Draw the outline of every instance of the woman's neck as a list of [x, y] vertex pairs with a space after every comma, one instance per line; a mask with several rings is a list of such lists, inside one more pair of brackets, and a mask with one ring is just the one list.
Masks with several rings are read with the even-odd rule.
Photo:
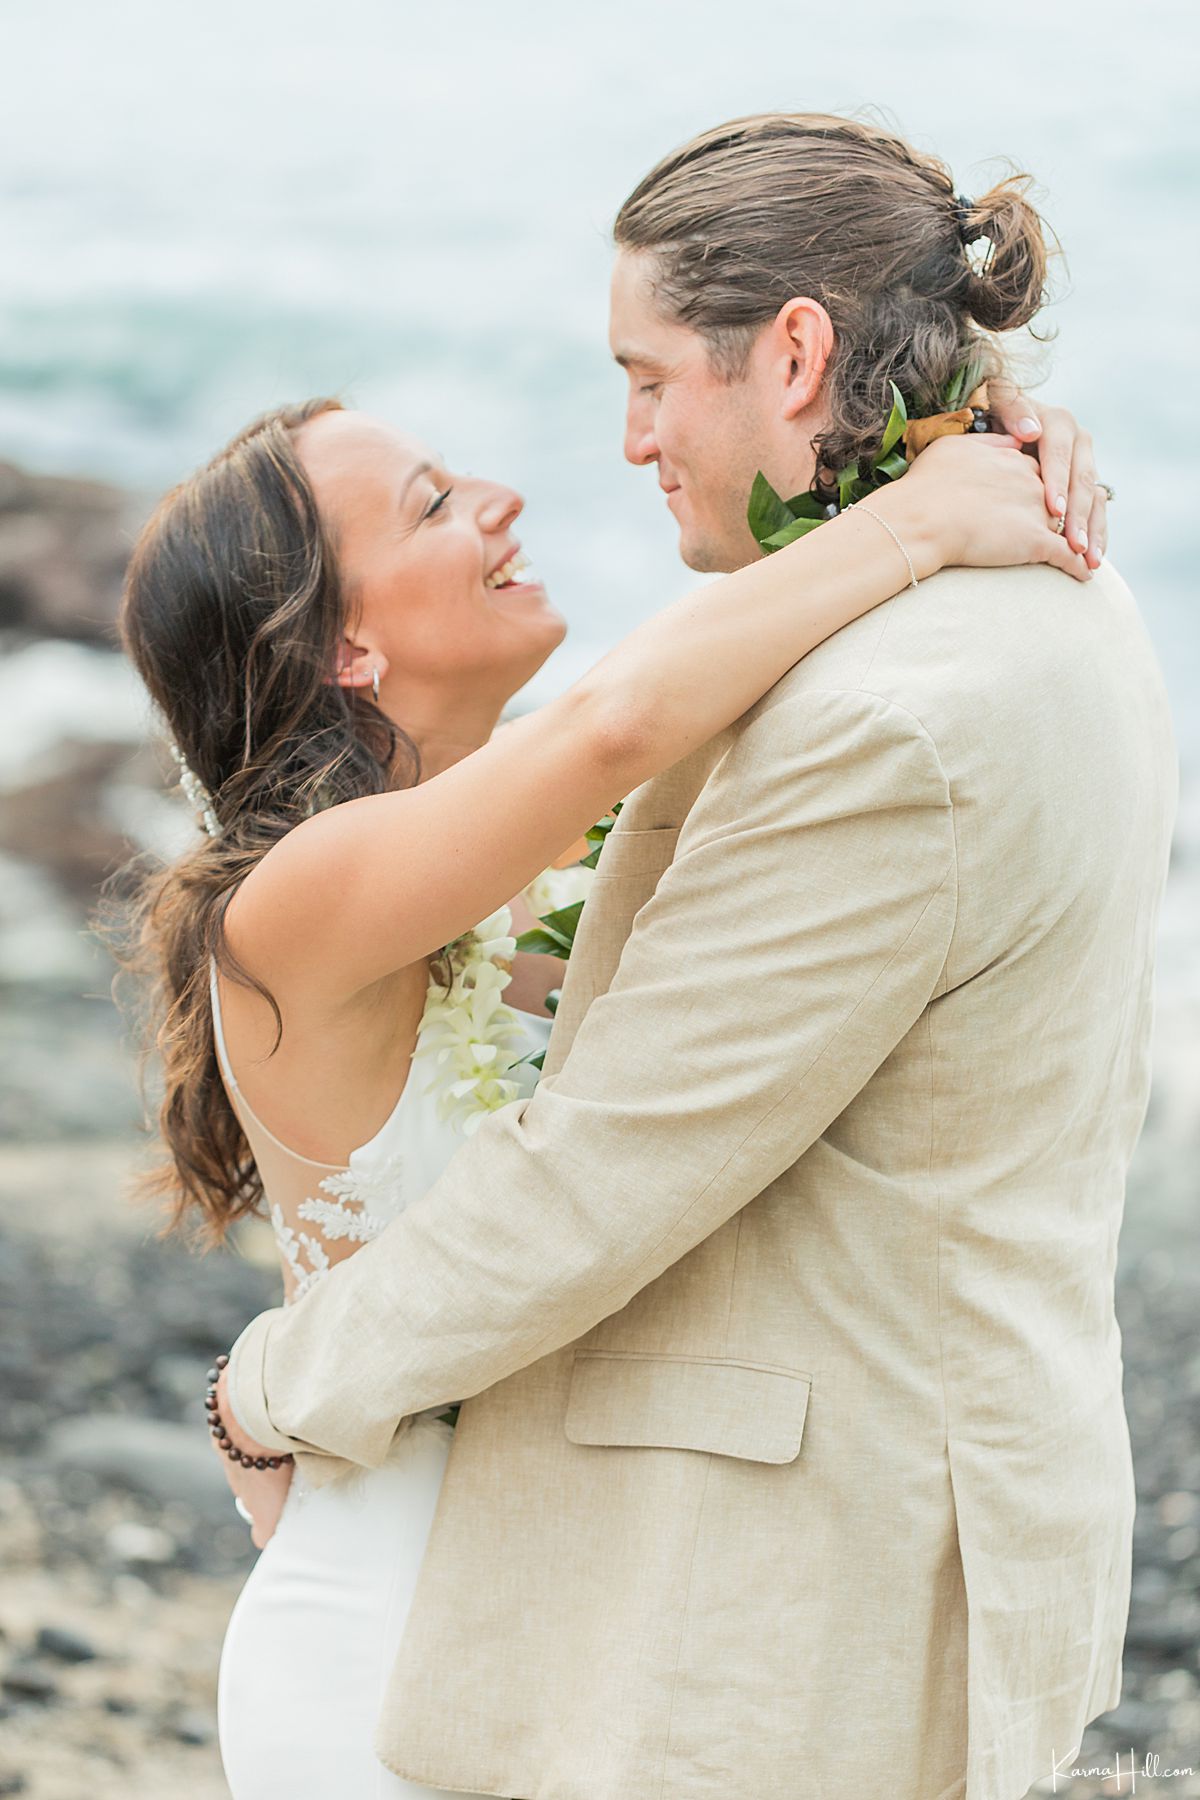
[[496, 727], [500, 714], [499, 706], [478, 709], [471, 717], [461, 713], [451, 719], [430, 718], [418, 724], [406, 720], [400, 727], [408, 738], [416, 744], [420, 756], [421, 782], [426, 781], [441, 773], [488, 742]]

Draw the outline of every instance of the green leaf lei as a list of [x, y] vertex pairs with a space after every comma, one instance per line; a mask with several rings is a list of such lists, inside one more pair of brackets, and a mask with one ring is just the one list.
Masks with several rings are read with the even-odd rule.
[[[900, 443], [911, 418], [904, 399], [895, 382], [890, 382], [892, 405], [878, 450], [869, 462], [865, 457], [845, 466], [836, 477], [837, 499], [823, 500], [813, 489], [784, 501], [760, 470], [756, 475], [750, 494], [747, 515], [749, 526], [762, 551], [769, 554], [792, 543], [870, 493], [905, 475], [909, 464]], [[948, 383], [940, 405], [924, 417], [959, 410], [980, 382], [983, 367], [977, 358], [969, 359]], [[975, 429], [986, 429], [986, 419], [978, 407]]]
[[[538, 925], [516, 937], [517, 952], [554, 955], [565, 961], [570, 958], [585, 902], [581, 899], [565, 907], [540, 916]], [[586, 839], [593, 847], [576, 865], [594, 870], [597, 866], [601, 852], [621, 810], [623, 802], [617, 801], [607, 815], [586, 831]], [[556, 1012], [562, 989], [555, 988], [546, 993], [545, 1004], [552, 1017]], [[519, 1059], [540, 1070], [543, 1066], [545, 1051]]]

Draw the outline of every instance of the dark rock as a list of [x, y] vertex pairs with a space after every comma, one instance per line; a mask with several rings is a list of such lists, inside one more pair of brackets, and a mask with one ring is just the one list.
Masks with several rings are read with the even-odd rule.
[[114, 628], [123, 577], [136, 527], [146, 507], [120, 490], [100, 482], [31, 474], [9, 463], [0, 463], [0, 628], [21, 630], [40, 636], [68, 637], [110, 646], [116, 642]]
[[5, 1691], [18, 1699], [46, 1703], [56, 1700], [59, 1696], [58, 1681], [52, 1672], [32, 1662], [17, 1662], [10, 1666], [0, 1683]]
[[1200, 1615], [1175, 1619], [1160, 1617], [1140, 1617], [1135, 1613], [1131, 1618], [1126, 1637], [1126, 1647], [1171, 1662], [1183, 1659], [1194, 1653], [1200, 1642]]
[[99, 882], [126, 862], [134, 846], [112, 818], [107, 799], [116, 784], [156, 792], [164, 786], [159, 757], [150, 747], [118, 742], [72, 740], [68, 727], [55, 749], [54, 767], [41, 769], [24, 784], [0, 794], [0, 848], [8, 855], [36, 867], [52, 876], [56, 890], [85, 908], [94, 903]]
[[171, 1722], [168, 1728], [171, 1736], [185, 1744], [197, 1746], [204, 1746], [213, 1742], [216, 1734], [211, 1720], [203, 1713], [195, 1709], [189, 1709], [178, 1714]]
[[180, 1502], [215, 1525], [228, 1523], [233, 1500], [204, 1427], [118, 1415], [67, 1419], [51, 1431], [47, 1446], [50, 1461], [59, 1470], [83, 1470], [113, 1486], [122, 1487], [162, 1504]]
[[99, 1653], [90, 1640], [81, 1634], [62, 1627], [46, 1626], [38, 1631], [35, 1648], [38, 1653], [69, 1663], [80, 1663], [96, 1659]]

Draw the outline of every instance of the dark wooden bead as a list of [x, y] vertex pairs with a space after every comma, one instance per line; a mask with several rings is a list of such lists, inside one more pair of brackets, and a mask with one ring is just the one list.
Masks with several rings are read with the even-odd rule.
[[253, 1467], [253, 1459], [245, 1454], [241, 1454], [240, 1459], [242, 1466], [246, 1468], [250, 1468]]
[[266, 1469], [267, 1465], [266, 1459], [262, 1457], [257, 1457], [254, 1462], [254, 1466], [256, 1469], [261, 1471]]
[[240, 1453], [235, 1446], [231, 1444], [228, 1449], [227, 1453], [231, 1460], [240, 1460]]
[[206, 1373], [206, 1381], [210, 1384], [215, 1384], [219, 1376], [219, 1370], [213, 1365]]
[[229, 1355], [224, 1353], [215, 1358], [216, 1364], [218, 1370], [225, 1368], [229, 1362]]
[[271, 1457], [267, 1459], [267, 1467], [270, 1469], [278, 1469], [280, 1466], [280, 1459], [277, 1457]]

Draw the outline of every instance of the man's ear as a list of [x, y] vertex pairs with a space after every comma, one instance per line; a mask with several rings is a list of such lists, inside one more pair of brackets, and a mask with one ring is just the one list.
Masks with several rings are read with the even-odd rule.
[[386, 677], [389, 666], [387, 655], [370, 644], [356, 643], [344, 638], [339, 643], [335, 671], [325, 679], [341, 686], [354, 689], [375, 686], [376, 675], [380, 684]]
[[791, 420], [812, 406], [818, 396], [826, 365], [834, 347], [834, 333], [829, 315], [819, 301], [807, 296], [795, 296], [783, 304], [771, 326], [772, 346], [783, 381], [781, 417]]

